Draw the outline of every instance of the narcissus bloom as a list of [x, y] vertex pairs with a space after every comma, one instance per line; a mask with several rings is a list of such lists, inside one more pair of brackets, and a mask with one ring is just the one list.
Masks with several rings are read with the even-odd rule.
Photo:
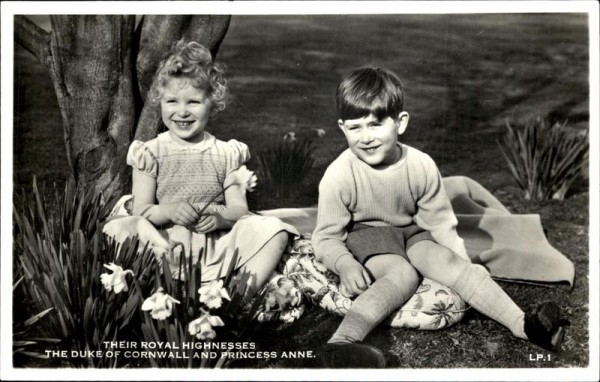
[[174, 303], [179, 304], [180, 302], [169, 295], [164, 293], [163, 289], [161, 286], [154, 294], [145, 300], [141, 308], [142, 310], [147, 311], [149, 310], [152, 318], [159, 320], [163, 320], [171, 316], [172, 312], [172, 308]]
[[320, 128], [315, 128], [311, 129], [313, 130], [318, 134], [316, 135], [320, 138], [323, 137], [326, 133], [326, 131], [324, 129]]
[[283, 140], [287, 142], [293, 142], [297, 140], [295, 132], [292, 132], [290, 131], [283, 136]]
[[224, 188], [227, 188], [233, 185], [239, 185], [245, 190], [249, 192], [253, 192], [257, 184], [257, 177], [253, 171], [248, 170], [246, 166], [244, 165], [238, 169], [230, 173], [227, 177], [224, 183]]
[[125, 270], [120, 266], [111, 263], [109, 264], [104, 264], [104, 267], [114, 272], [110, 274], [106, 273], [101, 274], [100, 277], [102, 283], [106, 290], [109, 291], [113, 290], [116, 295], [122, 291], [128, 292], [128, 287], [125, 276], [129, 273], [129, 274], [134, 275], [133, 271], [129, 270]]
[[199, 318], [189, 323], [188, 330], [191, 336], [195, 336], [199, 339], [203, 340], [208, 339], [212, 339], [216, 338], [216, 333], [213, 328], [217, 326], [224, 326], [224, 322], [217, 316], [211, 316], [208, 312], [201, 310], [202, 314]]
[[214, 280], [197, 290], [200, 295], [200, 302], [205, 304], [209, 309], [217, 308], [221, 307], [223, 298], [230, 300], [228, 293], [224, 287], [223, 289], [223, 280]]

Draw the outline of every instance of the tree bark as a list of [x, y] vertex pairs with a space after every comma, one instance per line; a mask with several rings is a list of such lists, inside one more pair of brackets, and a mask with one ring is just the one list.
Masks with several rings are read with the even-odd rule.
[[26, 49], [34, 55], [38, 60], [47, 65], [48, 63], [49, 54], [50, 34], [33, 22], [24, 16], [16, 15], [15, 18], [15, 26], [14, 30], [15, 36], [15, 40], [21, 44]]
[[130, 181], [125, 160], [132, 134], [135, 119], [133, 97], [130, 43], [135, 21], [134, 16], [62, 16], [51, 16], [52, 29], [50, 71], [62, 116], [68, 155], [73, 172], [79, 184], [83, 186], [91, 186], [107, 195], [123, 193]]

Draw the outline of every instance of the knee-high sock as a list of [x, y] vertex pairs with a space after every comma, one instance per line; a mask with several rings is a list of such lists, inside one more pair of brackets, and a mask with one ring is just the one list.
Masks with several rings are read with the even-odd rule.
[[516, 304], [492, 278], [487, 272], [476, 265], [470, 263], [453, 284], [448, 286], [454, 290], [468, 303], [480, 312], [500, 323], [509, 329], [514, 336], [524, 339], [528, 339], [524, 332], [524, 313]]
[[374, 282], [368, 289], [356, 298], [337, 330], [328, 342], [353, 342], [362, 341], [370, 331], [393, 312], [392, 311], [402, 306], [414, 293], [415, 289], [415, 285], [404, 285], [395, 282], [386, 277], [382, 277]]

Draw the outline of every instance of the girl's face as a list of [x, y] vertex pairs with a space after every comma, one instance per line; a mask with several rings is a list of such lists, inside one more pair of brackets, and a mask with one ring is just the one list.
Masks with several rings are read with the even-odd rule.
[[208, 123], [212, 106], [212, 102], [210, 98], [204, 90], [194, 87], [189, 79], [185, 78], [171, 78], [164, 88], [160, 103], [161, 105], [161, 113], [163, 122], [170, 132], [173, 138], [184, 143], [197, 143], [203, 140], [204, 136], [204, 131]]

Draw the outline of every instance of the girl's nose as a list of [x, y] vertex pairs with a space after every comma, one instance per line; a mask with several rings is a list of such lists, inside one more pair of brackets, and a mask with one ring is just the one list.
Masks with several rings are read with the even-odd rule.
[[182, 103], [183, 104], [178, 105], [176, 112], [178, 116], [185, 117], [189, 115], [189, 111], [186, 105]]

